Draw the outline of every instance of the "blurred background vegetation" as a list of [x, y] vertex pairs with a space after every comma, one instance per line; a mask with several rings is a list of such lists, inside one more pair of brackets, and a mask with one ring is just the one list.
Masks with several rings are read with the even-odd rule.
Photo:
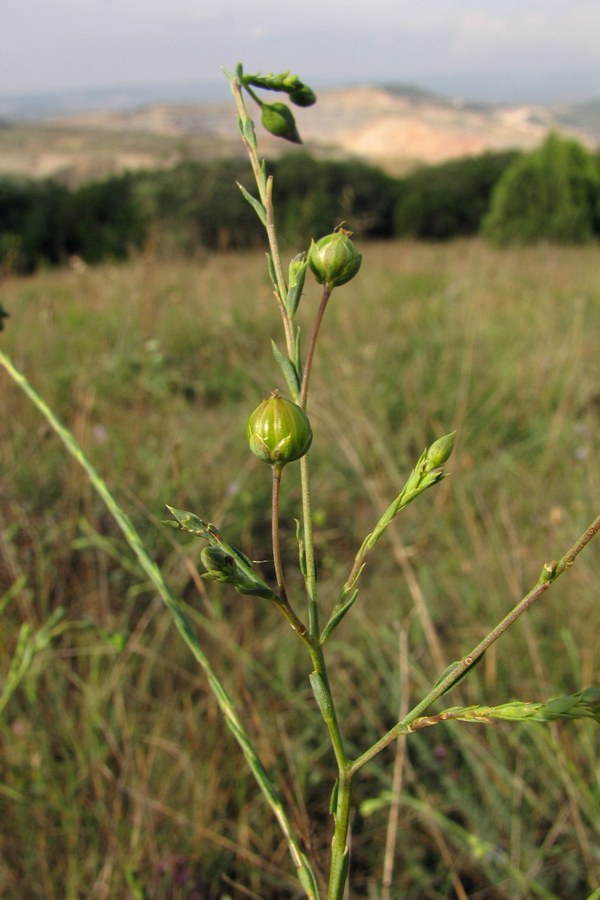
[[[575, 141], [551, 134], [540, 148], [530, 153], [498, 152], [420, 168], [398, 179], [368, 164], [352, 160], [317, 160], [304, 153], [291, 153], [269, 164], [277, 183], [278, 222], [283, 242], [290, 246], [327, 233], [342, 220], [350, 222], [356, 235], [364, 239], [408, 237], [439, 241], [481, 233], [492, 242], [527, 243], [542, 240], [577, 244], [596, 239], [600, 231], [600, 159]], [[192, 255], [204, 250], [245, 249], [262, 245], [264, 239], [260, 224], [235, 185], [236, 180], [252, 189], [248, 163], [241, 158], [183, 162], [171, 169], [132, 173], [70, 188], [57, 182], [0, 177], [0, 269], [28, 274], [42, 265], [58, 265], [75, 256], [89, 263], [122, 258], [152, 242], [165, 255]]]

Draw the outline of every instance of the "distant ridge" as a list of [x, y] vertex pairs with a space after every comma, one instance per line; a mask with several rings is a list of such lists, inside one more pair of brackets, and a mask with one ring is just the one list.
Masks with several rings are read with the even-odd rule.
[[558, 124], [566, 129], [575, 129], [590, 136], [597, 141], [600, 141], [600, 98], [567, 105], [558, 105], [551, 107]]
[[[241, 153], [234, 110], [226, 84], [219, 86], [223, 99], [199, 100], [199, 91], [210, 92], [218, 87], [187, 85], [191, 99], [181, 99], [184, 87], [171, 88], [179, 99], [145, 103], [143, 98], [159, 88], [64, 93], [60, 112], [52, 111], [51, 95], [33, 95], [21, 109], [21, 120], [9, 124], [11, 103], [0, 97], [0, 118], [5, 120], [0, 131], [0, 172], [36, 177], [55, 177], [71, 183], [129, 170], [170, 166], [183, 159], [202, 159]], [[478, 104], [441, 96], [412, 85], [397, 84], [344, 86], [319, 91], [315, 107], [294, 110], [307, 151], [320, 157], [360, 157], [398, 175], [421, 163], [435, 164], [455, 158], [508, 149], [529, 149], [541, 142], [548, 131], [555, 128], [578, 138], [589, 147], [596, 147], [600, 138], [600, 99], [552, 106]], [[259, 128], [261, 146], [266, 156], [294, 150], [293, 146], [270, 137]], [[86, 102], [86, 110], [74, 112], [73, 108]]]
[[228, 97], [229, 89], [226, 83], [220, 81], [212, 84], [196, 83], [169, 85], [115, 86], [108, 88], [97, 88], [11, 94], [0, 94], [0, 118], [15, 121], [39, 121], [58, 116], [72, 115], [94, 111], [123, 111], [159, 103], [182, 102], [210, 102]]

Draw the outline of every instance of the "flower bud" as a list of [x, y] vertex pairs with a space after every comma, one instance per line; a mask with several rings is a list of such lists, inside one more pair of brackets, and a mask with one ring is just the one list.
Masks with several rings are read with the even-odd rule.
[[236, 576], [236, 567], [234, 558], [219, 547], [210, 545], [203, 548], [201, 552], [201, 560], [207, 572], [212, 579], [222, 581]]
[[452, 452], [456, 434], [456, 430], [436, 440], [428, 449], [426, 453], [426, 471], [443, 466], [449, 458]]
[[289, 286], [296, 286], [300, 279], [304, 280], [307, 263], [305, 252], [300, 252], [293, 257], [289, 264], [288, 272]]
[[292, 103], [300, 107], [308, 107], [316, 103], [317, 97], [310, 87], [299, 82], [299, 85], [289, 92], [289, 98]]
[[361, 265], [362, 257], [350, 239], [349, 233], [343, 230], [339, 230], [316, 241], [312, 241], [308, 253], [309, 264], [318, 282], [330, 289], [344, 284], [353, 278], [357, 273]]
[[287, 105], [283, 103], [277, 102], [270, 104], [262, 103], [261, 110], [261, 118], [264, 128], [272, 134], [297, 144], [303, 143], [298, 132], [293, 114]]
[[300, 301], [304, 286], [305, 279], [308, 266], [308, 261], [306, 257], [306, 253], [303, 252], [296, 255], [291, 261], [289, 265], [288, 276], [288, 290], [286, 300], [286, 307], [290, 316], [294, 316]]
[[312, 430], [306, 413], [298, 405], [287, 399], [280, 396], [278, 391], [273, 391], [270, 397], [263, 401], [249, 417], [246, 428], [247, 439], [251, 450], [258, 458], [276, 467], [281, 468], [288, 463], [301, 457], [308, 451], [312, 441]]

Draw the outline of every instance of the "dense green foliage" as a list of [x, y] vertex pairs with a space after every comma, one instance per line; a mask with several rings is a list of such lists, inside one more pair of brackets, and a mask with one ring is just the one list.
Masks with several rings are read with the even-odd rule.
[[125, 258], [131, 248], [140, 246], [144, 238], [146, 229], [133, 189], [134, 177], [127, 175], [100, 182], [85, 184], [72, 191], [50, 179], [42, 182], [5, 179], [0, 179], [0, 265], [18, 272], [31, 272], [40, 265], [54, 265], [65, 261], [75, 254], [92, 263], [108, 258]]
[[[362, 245], [366, 277], [353, 280], [330, 307], [321, 332], [323, 363], [315, 367], [313, 414], [316, 535], [323, 609], [329, 611], [359, 546], [428, 440], [455, 425], [459, 432], [450, 472], [438, 494], [408, 508], [368, 561], [362, 595], [331, 646], [336, 690], [352, 753], [359, 753], [396, 719], [401, 703], [416, 700], [447, 663], [469, 650], [537, 578], [543, 562], [559, 556], [590, 522], [598, 495], [600, 271], [595, 247], [493, 248], [462, 240], [452, 245], [399, 242]], [[6, 426], [0, 446], [0, 595], [3, 606], [0, 681], [4, 681], [23, 626], [37, 630], [62, 606], [64, 618], [29, 669], [0, 719], [0, 895], [7, 898], [193, 898], [298, 897], [298, 890], [279, 830], [251, 779], [208, 687], [102, 504], [14, 383], [1, 377], [0, 415]], [[308, 661], [299, 641], [270, 605], [198, 578], [200, 543], [161, 526], [167, 502], [207, 516], [253, 560], [269, 560], [270, 474], [249, 452], [243, 430], [248, 413], [281, 380], [267, 343], [278, 334], [277, 314], [261, 254], [212, 254], [194, 261], [157, 260], [150, 248], [131, 262], [45, 272], [3, 281], [2, 300], [11, 313], [0, 341], [69, 426], [136, 524], [174, 591], [187, 600], [194, 628], [235, 700], [306, 841], [325, 861], [328, 851], [308, 819], [326, 821], [334, 763], [325, 745], [307, 684]], [[562, 728], [444, 724], [418, 732], [407, 741], [393, 897], [421, 900], [454, 897], [588, 897], [600, 882], [598, 765], [600, 728], [584, 721]], [[599, 554], [591, 545], [547, 596], [493, 648], [447, 703], [501, 702], [508, 696], [542, 699], [596, 683]], [[352, 863], [356, 897], [379, 897], [394, 758], [390, 749], [365, 768], [354, 825]], [[291, 466], [282, 499], [283, 547], [290, 574], [297, 557], [298, 480]], [[309, 282], [298, 314], [308, 323], [321, 291]]]
[[[109, 258], [120, 258], [149, 241], [166, 255], [189, 255], [201, 250], [241, 249], [258, 245], [264, 240], [262, 228], [234, 182], [238, 181], [251, 189], [250, 169], [245, 159], [184, 162], [169, 170], [131, 174], [84, 185], [72, 191], [56, 183], [0, 180], [0, 265], [14, 272], [29, 272], [41, 265], [55, 265], [74, 255], [93, 263]], [[512, 158], [509, 154], [487, 155], [420, 170], [402, 179], [393, 178], [377, 168], [357, 160], [317, 160], [304, 152], [293, 152], [269, 164], [276, 180], [279, 233], [284, 244], [291, 246], [310, 235], [317, 238], [345, 220], [359, 237], [391, 237], [397, 234], [439, 239], [476, 233], [487, 206], [492, 185]]]
[[568, 244], [580, 244], [591, 240], [600, 230], [600, 175], [595, 158], [578, 142], [565, 139], [556, 134], [550, 134], [540, 147], [516, 160], [506, 171], [495, 188], [490, 211], [483, 221], [483, 231], [486, 236], [499, 243], [525, 243], [542, 240]]
[[399, 186], [399, 196], [394, 208], [392, 229], [395, 236], [402, 236], [440, 240], [476, 234], [479, 230], [481, 219], [488, 210], [491, 193], [504, 171], [517, 156], [515, 152], [486, 153], [481, 156], [452, 161], [436, 166], [421, 167], [402, 181]]
[[[268, 164], [276, 180], [278, 227], [283, 244], [293, 246], [310, 235], [317, 238], [345, 220], [359, 238], [411, 237], [428, 240], [441, 240], [477, 234], [485, 221], [485, 235], [498, 242], [525, 241], [543, 238], [566, 243], [584, 242], [600, 232], [600, 179], [598, 161], [579, 144], [552, 135], [537, 151], [524, 155], [514, 152], [490, 153], [433, 166], [424, 166], [399, 179], [358, 160], [318, 160], [303, 151], [292, 152]], [[171, 169], [124, 175], [70, 189], [52, 181], [38, 182], [0, 178], [0, 267], [12, 272], [31, 272], [41, 265], [57, 265], [75, 255], [92, 264], [110, 258], [125, 258], [131, 251], [150, 243], [165, 255], [193, 255], [199, 250], [233, 250], [262, 245], [264, 233], [251, 207], [244, 201], [235, 181], [252, 190], [250, 170], [245, 158], [184, 162]]]

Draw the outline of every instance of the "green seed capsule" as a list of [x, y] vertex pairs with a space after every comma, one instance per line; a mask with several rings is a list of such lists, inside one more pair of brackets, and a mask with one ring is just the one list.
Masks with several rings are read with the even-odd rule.
[[251, 451], [260, 459], [280, 468], [292, 461], [300, 458], [309, 450], [312, 440], [312, 430], [306, 413], [296, 404], [289, 400], [280, 396], [278, 391], [273, 391], [270, 397], [263, 401], [248, 419], [246, 430], [247, 438]]
[[236, 567], [234, 558], [219, 547], [211, 546], [205, 546], [201, 552], [201, 560], [206, 569], [208, 574], [215, 580], [225, 580], [232, 577], [236, 574]]
[[290, 91], [289, 98], [291, 102], [300, 107], [308, 107], [315, 104], [317, 99], [315, 93], [307, 85], [301, 84]]
[[270, 104], [263, 104], [261, 108], [261, 119], [264, 128], [272, 134], [298, 144], [302, 143], [300, 136], [298, 132], [293, 114], [287, 105], [283, 103], [277, 102]]
[[356, 275], [360, 268], [362, 257], [350, 239], [349, 233], [341, 229], [316, 241], [312, 241], [308, 253], [308, 259], [310, 267], [319, 283], [323, 284], [330, 289], [344, 284], [350, 280]]

